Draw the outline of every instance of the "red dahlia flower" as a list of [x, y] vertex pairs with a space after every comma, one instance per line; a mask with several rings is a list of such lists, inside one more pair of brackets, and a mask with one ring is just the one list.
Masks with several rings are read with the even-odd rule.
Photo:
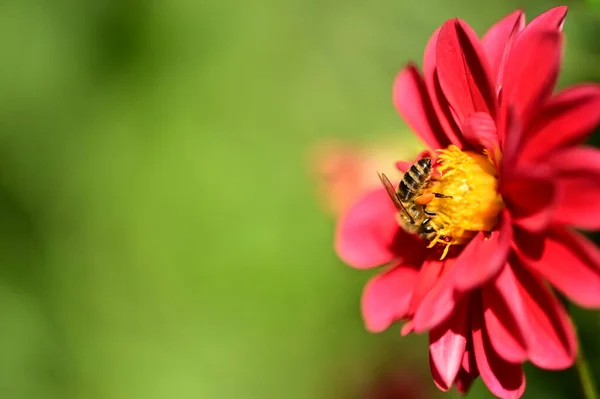
[[[571, 227], [594, 229], [600, 227], [600, 151], [580, 145], [600, 120], [600, 86], [590, 84], [573, 87], [553, 95], [562, 53], [563, 37], [561, 31], [567, 7], [553, 8], [525, 25], [523, 12], [517, 10], [497, 23], [480, 39], [463, 20], [451, 19], [435, 32], [425, 49], [423, 77], [414, 65], [407, 65], [396, 78], [393, 91], [394, 105], [428, 148], [434, 171], [425, 191], [441, 193], [447, 198], [428, 198], [421, 206], [430, 212], [434, 234], [427, 239], [405, 232], [396, 220], [400, 212], [383, 188], [366, 193], [339, 221], [335, 250], [346, 263], [362, 270], [386, 264], [385, 270], [371, 279], [363, 292], [362, 311], [366, 326], [372, 332], [383, 331], [396, 321], [405, 321], [401, 334], [429, 331], [430, 363], [434, 382], [444, 391], [454, 385], [464, 393], [479, 374], [492, 393], [501, 398], [519, 398], [526, 388], [522, 365], [526, 360], [544, 369], [563, 369], [572, 366], [577, 352], [577, 341], [571, 320], [549, 285], [580, 306], [600, 308], [600, 250]], [[398, 161], [398, 168], [406, 173], [410, 164]]]

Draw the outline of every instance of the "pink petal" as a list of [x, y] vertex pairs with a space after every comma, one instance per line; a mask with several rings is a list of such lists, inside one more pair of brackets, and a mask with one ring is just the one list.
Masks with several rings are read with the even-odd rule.
[[433, 359], [431, 353], [429, 353], [429, 363], [432, 377], [435, 384], [438, 389], [444, 392], [447, 392], [450, 388], [449, 386], [445, 384], [441, 375], [435, 364]]
[[569, 318], [560, 313], [565, 311], [557, 300], [539, 280], [522, 267], [516, 259], [512, 259], [509, 267], [505, 267], [494, 284], [496, 288], [512, 313], [518, 326], [525, 343], [528, 357], [533, 364], [541, 368], [558, 370], [570, 367], [574, 363], [576, 352], [576, 344], [573, 327], [570, 323], [565, 323]]
[[449, 317], [456, 308], [456, 304], [460, 298], [461, 293], [455, 293], [452, 284], [455, 278], [455, 272], [452, 264], [454, 260], [445, 260], [442, 268], [442, 272], [433, 286], [420, 303], [413, 317], [414, 329], [415, 332], [422, 332], [433, 328], [437, 326]]
[[527, 358], [527, 354], [523, 338], [513, 317], [504, 301], [497, 290], [491, 285], [486, 285], [482, 290], [482, 297], [484, 313], [484, 319], [490, 342], [496, 353], [505, 360], [512, 363], [523, 363]]
[[479, 376], [479, 372], [477, 367], [471, 338], [468, 342], [468, 345], [463, 356], [462, 364], [458, 374], [455, 381], [455, 385], [459, 393], [463, 394], [467, 393], [471, 386], [474, 380]]
[[436, 59], [437, 45], [440, 29], [439, 27], [430, 38], [425, 50], [423, 64], [424, 77], [427, 88], [439, 121], [450, 142], [462, 148], [465, 148], [465, 141], [452, 113], [450, 106], [441, 88], [436, 67]]
[[440, 377], [436, 381], [437, 385], [442, 387], [443, 390], [448, 390], [453, 383], [460, 369], [467, 344], [468, 329], [467, 322], [467, 317], [468, 301], [466, 300], [461, 302], [451, 317], [430, 332], [429, 337], [430, 344], [429, 351], [432, 366], [438, 373], [431, 373]]
[[454, 285], [458, 290], [465, 291], [478, 287], [496, 276], [504, 265], [509, 252], [510, 246], [512, 239], [512, 230], [510, 214], [505, 210], [501, 215], [499, 228], [489, 234], [481, 232], [466, 246], [457, 259], [454, 265], [455, 273], [455, 278]]
[[485, 112], [495, 116], [495, 97], [492, 86], [492, 82], [486, 60], [476, 35], [473, 31], [465, 22], [458, 19], [454, 19], [446, 22], [441, 28], [437, 43], [436, 56], [437, 70], [442, 90], [456, 114], [460, 125], [474, 112]]
[[422, 265], [416, 282], [412, 299], [409, 308], [409, 314], [414, 315], [422, 301], [436, 283], [441, 275], [445, 262], [434, 259], [430, 260], [425, 260]]
[[562, 151], [551, 158], [548, 162], [553, 166], [556, 175], [557, 195], [557, 205], [553, 215], [555, 222], [562, 224], [573, 225], [580, 228], [593, 230], [600, 228], [600, 150], [589, 147], [576, 147], [571, 149]]
[[507, 58], [503, 76], [503, 86], [501, 94], [501, 109], [506, 109], [509, 105], [514, 106], [518, 117], [525, 123], [531, 118], [533, 111], [549, 98], [556, 83], [562, 54], [562, 35], [555, 31], [540, 31], [527, 35], [527, 40], [516, 40]]
[[[596, 246], [579, 234], [560, 227], [556, 227], [548, 233], [541, 255], [535, 258], [525, 253], [520, 254], [522, 261], [531, 269], [538, 273], [557, 289], [578, 305], [585, 307], [594, 308], [600, 307], [600, 252]], [[526, 246], [531, 243], [525, 242], [519, 246]]]
[[397, 161], [395, 165], [398, 170], [404, 173], [406, 173], [410, 168], [413, 164], [412, 162], [404, 161]]
[[[478, 373], [476, 362], [473, 351], [472, 340], [468, 340], [468, 344], [464, 354], [461, 366], [464, 371], [470, 375], [476, 376]], [[478, 310], [480, 306], [477, 304], [474, 308]], [[469, 315], [470, 318], [470, 312]]]
[[398, 111], [423, 142], [431, 149], [443, 148], [450, 144], [445, 134], [440, 125], [435, 111], [432, 104], [422, 77], [417, 69], [414, 65], [407, 65], [398, 75], [394, 83], [393, 92], [393, 101]]
[[409, 305], [418, 272], [414, 267], [402, 265], [398, 265], [387, 271], [373, 277], [367, 284], [364, 289], [362, 299], [362, 312], [366, 327], [371, 332], [381, 332], [388, 328], [392, 323], [403, 318], [407, 315]]
[[556, 204], [556, 190], [551, 169], [540, 166], [534, 167], [526, 166], [512, 169], [510, 178], [501, 183], [501, 189], [504, 201], [512, 215], [514, 224], [520, 227], [533, 232], [541, 231], [546, 228], [551, 221]]
[[534, 18], [527, 26], [523, 34], [526, 34], [532, 31], [549, 30], [561, 31], [565, 20], [568, 9], [568, 7], [564, 6], [558, 6], [547, 11]]
[[401, 336], [406, 336], [414, 331], [414, 325], [412, 321], [413, 320], [409, 320], [402, 326], [401, 331]]
[[507, 362], [498, 356], [490, 344], [488, 333], [484, 324], [480, 308], [478, 312], [472, 311], [472, 330], [473, 348], [478, 369], [483, 381], [490, 391], [499, 398], [507, 399], [520, 398], [525, 390], [525, 377], [521, 365]]
[[522, 149], [522, 156], [529, 160], [534, 160], [546, 158], [558, 149], [571, 146], [578, 145], [585, 141], [592, 132], [600, 123], [600, 84], [586, 84], [567, 89], [559, 93], [545, 104], [541, 112], [537, 115], [528, 128], [528, 133]]
[[502, 19], [490, 28], [485, 34], [482, 39], [482, 45], [485, 51], [490, 67], [492, 77], [497, 84], [501, 82], [500, 76], [501, 66], [507, 53], [507, 47], [512, 42], [512, 38], [525, 27], [525, 17], [523, 11], [517, 10]]
[[479, 374], [474, 375], [474, 376], [468, 373], [463, 369], [461, 367], [458, 374], [456, 379], [455, 384], [457, 390], [460, 394], [465, 395], [469, 391], [472, 384], [474, 380]]
[[363, 269], [382, 265], [397, 259], [402, 263], [414, 263], [414, 259], [423, 253], [424, 245], [416, 236], [404, 232], [399, 226], [395, 216], [397, 212], [386, 192], [383, 188], [371, 191], [365, 195], [343, 215], [338, 224], [335, 245], [335, 249], [339, 257], [345, 262], [354, 267]]

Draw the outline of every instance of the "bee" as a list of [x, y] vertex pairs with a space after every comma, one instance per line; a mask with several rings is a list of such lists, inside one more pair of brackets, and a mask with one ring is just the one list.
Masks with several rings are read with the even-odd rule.
[[399, 212], [399, 217], [400, 223], [404, 230], [411, 234], [415, 234], [425, 239], [431, 240], [436, 236], [438, 227], [432, 220], [437, 214], [426, 209], [426, 205], [434, 198], [452, 198], [443, 194], [426, 191], [433, 174], [432, 160], [428, 156], [414, 163], [404, 175], [396, 190], [385, 174], [380, 173], [379, 177], [393, 203]]

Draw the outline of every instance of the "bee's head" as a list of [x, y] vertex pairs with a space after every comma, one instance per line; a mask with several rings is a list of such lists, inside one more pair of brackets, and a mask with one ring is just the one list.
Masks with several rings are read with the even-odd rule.
[[432, 162], [431, 158], [429, 157], [424, 157], [419, 160], [419, 162], [423, 167], [427, 168], [431, 168]]

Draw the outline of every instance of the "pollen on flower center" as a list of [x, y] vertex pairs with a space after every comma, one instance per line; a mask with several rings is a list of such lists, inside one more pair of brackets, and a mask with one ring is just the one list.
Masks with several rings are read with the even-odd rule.
[[435, 198], [427, 204], [427, 210], [437, 214], [432, 220], [436, 226], [436, 237], [430, 242], [429, 248], [441, 242], [446, 245], [442, 258], [447, 254], [450, 245], [466, 243], [480, 231], [490, 231], [496, 223], [499, 212], [503, 209], [504, 204], [500, 195], [497, 191], [497, 176], [495, 168], [485, 155], [467, 151], [463, 152], [457, 147], [452, 145], [447, 148], [439, 151], [437, 170], [441, 176], [437, 179], [431, 181], [431, 190], [452, 198]]

